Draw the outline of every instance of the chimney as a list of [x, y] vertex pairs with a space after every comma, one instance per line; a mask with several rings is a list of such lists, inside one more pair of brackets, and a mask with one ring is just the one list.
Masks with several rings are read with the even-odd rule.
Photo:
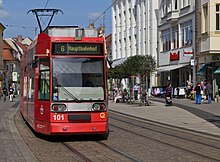
[[22, 35], [18, 35], [18, 42], [20, 42], [21, 43], [23, 39], [22, 40]]

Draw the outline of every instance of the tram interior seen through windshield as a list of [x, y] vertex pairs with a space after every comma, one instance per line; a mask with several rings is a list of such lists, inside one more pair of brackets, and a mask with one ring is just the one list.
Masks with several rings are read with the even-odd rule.
[[103, 59], [93, 58], [54, 58], [53, 61], [53, 101], [100, 101], [104, 100], [104, 88], [103, 63]]

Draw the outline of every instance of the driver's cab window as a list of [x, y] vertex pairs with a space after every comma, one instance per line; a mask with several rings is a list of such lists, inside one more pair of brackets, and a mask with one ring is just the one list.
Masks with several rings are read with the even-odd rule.
[[39, 62], [39, 80], [38, 95], [38, 99], [43, 100], [49, 100], [50, 98], [50, 69], [49, 64], [50, 66], [49, 59], [40, 59]]

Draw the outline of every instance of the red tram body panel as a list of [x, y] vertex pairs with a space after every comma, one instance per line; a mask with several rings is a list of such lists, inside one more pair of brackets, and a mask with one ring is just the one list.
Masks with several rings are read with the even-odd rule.
[[86, 134], [95, 134], [100, 135], [104, 138], [107, 139], [109, 131], [108, 124], [108, 110], [107, 83], [107, 71], [106, 58], [105, 41], [103, 37], [98, 37], [97, 31], [94, 29], [81, 29], [77, 27], [50, 27], [44, 32], [39, 34], [23, 57], [23, 71], [22, 80], [23, 84], [22, 91], [22, 114], [25, 119], [36, 132], [48, 135], [63, 135]]

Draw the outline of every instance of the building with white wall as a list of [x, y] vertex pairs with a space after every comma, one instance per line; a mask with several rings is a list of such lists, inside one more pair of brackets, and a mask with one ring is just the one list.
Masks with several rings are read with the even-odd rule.
[[198, 81], [203, 80], [209, 80], [213, 86], [213, 97], [219, 96], [220, 78], [220, 44], [219, 46], [220, 38], [220, 0], [196, 0], [197, 8], [197, 17], [198, 23], [197, 32], [198, 30], [197, 39], [198, 43], [197, 58], [197, 79]]
[[[128, 57], [136, 55], [152, 55], [157, 61], [157, 18], [158, 0], [113, 0], [112, 13], [112, 52], [113, 66], [119, 64]], [[150, 84], [149, 82], [150, 87], [157, 85], [156, 78], [156, 74], [152, 73], [150, 79]]]
[[159, 0], [159, 8], [158, 31], [159, 35], [158, 40], [158, 46], [159, 50], [158, 55], [158, 68], [157, 68], [159, 75], [159, 85], [166, 85], [171, 82], [174, 87], [180, 86], [184, 86], [188, 80], [192, 82], [193, 80], [193, 66], [191, 65], [191, 61], [194, 57], [195, 41], [195, 0]]

